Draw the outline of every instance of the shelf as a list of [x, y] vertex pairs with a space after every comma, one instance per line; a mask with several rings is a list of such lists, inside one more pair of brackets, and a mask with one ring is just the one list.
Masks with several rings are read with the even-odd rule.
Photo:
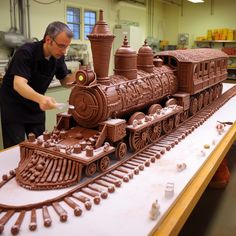
[[227, 70], [236, 70], [236, 68], [232, 68], [228, 67]]
[[236, 55], [227, 55], [231, 58], [236, 58]]
[[213, 43], [222, 43], [223, 47], [225, 46], [225, 43], [236, 43], [236, 40], [204, 40], [200, 41], [196, 41], [194, 42], [198, 45], [206, 43], [209, 44], [210, 48], [211, 47], [215, 44]]
[[202, 40], [200, 41], [194, 41], [197, 43], [236, 43], [236, 40]]

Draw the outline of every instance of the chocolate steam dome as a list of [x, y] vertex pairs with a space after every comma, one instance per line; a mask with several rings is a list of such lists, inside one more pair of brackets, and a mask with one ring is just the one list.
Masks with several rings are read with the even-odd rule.
[[137, 77], [137, 55], [135, 51], [130, 47], [126, 36], [125, 37], [122, 46], [116, 50], [115, 57], [115, 67], [114, 71], [115, 75], [121, 75], [128, 78], [129, 80], [136, 79]]
[[92, 33], [87, 36], [89, 39], [91, 43], [92, 54], [93, 56], [94, 70], [97, 75], [98, 78], [108, 77], [110, 55], [113, 41], [115, 36], [111, 33], [107, 24], [103, 19], [103, 10], [99, 10], [99, 19], [96, 23], [94, 27]]
[[145, 39], [144, 45], [140, 48], [138, 52], [137, 63], [137, 68], [144, 71], [151, 73], [153, 72], [153, 66], [154, 68], [153, 61], [153, 52], [152, 48], [148, 45], [146, 40]]

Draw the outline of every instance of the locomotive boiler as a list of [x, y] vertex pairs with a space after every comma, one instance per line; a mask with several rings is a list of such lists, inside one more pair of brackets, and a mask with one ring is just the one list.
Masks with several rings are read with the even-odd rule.
[[93, 55], [94, 70], [86, 66], [82, 66], [77, 72], [75, 78], [75, 85], [71, 92], [69, 99], [69, 109], [67, 113], [61, 113], [57, 115], [57, 124], [52, 132], [45, 131], [43, 135], [37, 138], [32, 133], [28, 140], [20, 144], [21, 154], [21, 160], [16, 171], [17, 181], [23, 186], [30, 189], [45, 189], [66, 187], [79, 182], [83, 175], [92, 176], [97, 170], [104, 171], [110, 166], [110, 157], [114, 156], [119, 160], [126, 157], [127, 149], [133, 152], [140, 151], [150, 143], [155, 142], [164, 134], [168, 133], [186, 119], [218, 98], [222, 91], [221, 82], [227, 78], [227, 55], [219, 50], [211, 49], [192, 49], [161, 52], [155, 56], [146, 41], [137, 53], [130, 47], [126, 36], [122, 46], [116, 51], [115, 56], [114, 74], [108, 76], [110, 53], [114, 38], [103, 18], [103, 14], [101, 10], [99, 19], [92, 32], [88, 37], [90, 41]]

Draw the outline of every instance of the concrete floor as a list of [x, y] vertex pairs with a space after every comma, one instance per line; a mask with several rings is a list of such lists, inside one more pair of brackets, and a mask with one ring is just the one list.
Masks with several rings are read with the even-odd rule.
[[231, 177], [229, 183], [225, 189], [212, 189], [208, 187], [206, 190], [182, 229], [179, 235], [182, 236], [236, 236], [236, 143], [233, 144], [227, 155], [229, 168], [231, 173]]

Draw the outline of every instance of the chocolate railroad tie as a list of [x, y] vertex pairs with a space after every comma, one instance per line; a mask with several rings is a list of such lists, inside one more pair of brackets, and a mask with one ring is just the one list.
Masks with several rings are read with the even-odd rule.
[[186, 136], [186, 134], [182, 132], [177, 132], [177, 131], [167, 136], [170, 137], [177, 138], [179, 142], [180, 141], [183, 140]]
[[72, 197], [73, 197], [83, 203], [84, 203], [85, 208], [88, 210], [90, 210], [92, 206], [92, 204], [89, 198], [82, 195], [78, 193], [74, 193], [73, 195], [72, 193]]
[[171, 147], [170, 145], [166, 144], [161, 144], [157, 143], [156, 145], [155, 143], [155, 146], [160, 148], [164, 148], [168, 151], [170, 151]]
[[132, 161], [132, 160], [128, 160], [130, 161], [127, 161], [127, 165], [128, 164], [137, 168], [142, 171], [144, 170], [144, 165], [143, 164], [139, 164]]
[[111, 175], [123, 180], [125, 182], [129, 182], [129, 177], [125, 174], [121, 172], [115, 170], [111, 172], [110, 171], [110, 175]]
[[20, 230], [20, 227], [23, 221], [25, 215], [25, 211], [21, 211], [19, 214], [19, 215], [15, 223], [11, 228], [11, 233], [14, 235], [18, 234]]
[[189, 128], [183, 127], [181, 128], [180, 129], [179, 127], [178, 132], [183, 132], [187, 135], [190, 134], [193, 130]]
[[173, 142], [176, 146], [179, 142], [176, 138], [167, 137], [165, 137], [165, 141], [169, 142]]
[[123, 163], [122, 166], [123, 167], [124, 167], [133, 171], [134, 173], [134, 174], [138, 175], [139, 173], [139, 169], [136, 167], [132, 166], [127, 163]]
[[177, 140], [179, 143], [184, 137], [183, 138], [178, 135], [177, 135], [173, 133], [172, 135], [169, 135], [165, 138], [172, 140]]
[[[134, 158], [138, 158], [147, 159], [149, 160], [149, 158], [151, 162], [154, 163], [156, 158], [157, 159], [161, 158], [160, 157], [160, 154], [156, 152], [155, 153], [154, 155], [150, 157], [151, 156], [147, 153], [141, 152], [143, 153], [136, 154], [138, 155]], [[158, 158], [157, 157], [158, 155]]]
[[116, 168], [118, 169], [117, 170], [124, 173], [128, 174], [129, 178], [132, 179], [133, 177], [133, 173], [129, 170], [121, 166], [120, 166]]
[[153, 156], [157, 153], [155, 151], [149, 150], [143, 150], [142, 153], [147, 154], [151, 156]]
[[61, 206], [59, 202], [53, 202], [52, 205], [57, 214], [59, 215], [61, 223], [62, 222], [66, 222], [68, 217], [67, 211]]
[[44, 222], [44, 226], [46, 227], [50, 227], [52, 222], [51, 218], [49, 214], [47, 206], [43, 206], [42, 209], [43, 218]]
[[4, 228], [5, 225], [14, 214], [16, 212], [13, 210], [8, 210], [3, 216], [0, 220], [0, 234], [3, 232]]
[[71, 198], [67, 197], [65, 197], [64, 200], [73, 210], [74, 208], [74, 215], [76, 216], [80, 216], [82, 214], [82, 210], [79, 205], [74, 202]]
[[149, 147], [149, 149], [160, 152], [160, 154], [163, 154], [161, 155], [165, 154], [165, 150], [166, 149], [162, 148], [156, 146], [153, 146]]
[[107, 188], [109, 193], [113, 193], [115, 190], [115, 189], [114, 185], [99, 179], [97, 180], [96, 180], [93, 182], [99, 185]]
[[113, 178], [115, 177], [110, 175], [110, 174], [105, 175], [107, 176], [103, 176], [99, 179], [106, 181], [106, 182], [114, 184], [116, 187], [120, 187], [122, 183], [122, 181], [116, 178]]
[[147, 168], [148, 167], [150, 166], [150, 161], [149, 160], [145, 160], [143, 161], [139, 159], [135, 158], [132, 158], [132, 162], [138, 163], [142, 165], [144, 164]]
[[175, 145], [175, 144], [173, 141], [169, 141], [165, 139], [166, 140], [163, 140], [159, 142], [158, 143], [158, 144], [165, 145], [170, 145], [172, 149]]
[[80, 191], [87, 195], [91, 197], [93, 197], [93, 199], [94, 203], [98, 205], [100, 203], [101, 199], [102, 198], [100, 198], [98, 193], [90, 189], [85, 187], [86, 188], [82, 188]]
[[102, 189], [97, 186], [95, 186], [91, 184], [89, 184], [88, 187], [89, 188], [92, 190], [97, 192], [100, 193], [101, 198], [106, 199], [108, 196], [107, 192], [103, 191]]
[[37, 227], [37, 219], [36, 210], [34, 207], [31, 211], [31, 217], [29, 226], [29, 230], [31, 231], [35, 231]]

